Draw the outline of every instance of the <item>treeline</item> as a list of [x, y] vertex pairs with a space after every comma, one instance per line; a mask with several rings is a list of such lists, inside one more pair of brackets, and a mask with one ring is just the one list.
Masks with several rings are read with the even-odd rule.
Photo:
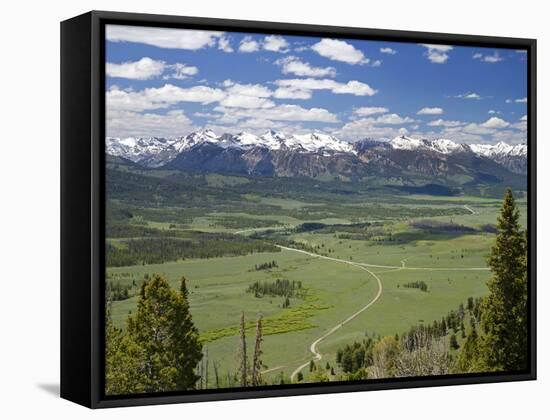
[[291, 281], [287, 279], [278, 279], [273, 282], [262, 282], [256, 281], [247, 288], [246, 293], [253, 293], [255, 297], [260, 298], [264, 296], [280, 296], [288, 298], [297, 296], [302, 290], [302, 282], [293, 280]]
[[213, 225], [217, 226], [221, 226], [225, 228], [232, 229], [257, 228], [261, 228], [273, 226], [282, 226], [282, 223], [276, 220], [272, 219], [258, 219], [245, 217], [233, 216], [228, 216], [224, 217], [215, 217], [213, 220]]
[[[428, 285], [423, 281], [416, 281], [412, 282], [409, 282], [402, 285], [403, 287], [408, 288], [415, 288], [419, 289], [424, 292], [427, 292], [428, 290]], [[398, 287], [400, 286], [398, 283]]]
[[270, 270], [274, 268], [278, 268], [278, 265], [276, 261], [274, 260], [272, 261], [271, 261], [259, 264], [255, 264], [254, 269], [249, 271], [255, 271]]
[[279, 248], [264, 241], [238, 235], [207, 233], [196, 232], [191, 239], [182, 239], [169, 237], [163, 238], [141, 238], [122, 240], [115, 245], [109, 242], [106, 243], [106, 263], [108, 267], [114, 267], [144, 264], [156, 264], [190, 258], [215, 258], [225, 256], [236, 256], [262, 252], [280, 252]]

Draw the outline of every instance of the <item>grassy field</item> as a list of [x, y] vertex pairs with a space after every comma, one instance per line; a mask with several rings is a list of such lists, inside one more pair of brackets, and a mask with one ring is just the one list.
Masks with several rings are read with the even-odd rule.
[[[263, 194], [253, 188], [254, 182], [242, 177], [209, 176], [190, 178], [200, 191], [190, 195], [178, 205], [173, 194], [165, 196], [168, 203], [150, 207], [117, 193], [111, 200], [113, 218], [118, 224], [146, 226], [161, 234], [169, 232], [184, 238], [187, 231], [232, 234], [248, 238], [261, 233], [260, 240], [273, 244], [299, 244], [312, 252], [334, 258], [327, 260], [289, 250], [212, 258], [200, 258], [108, 268], [108, 280], [130, 288], [129, 298], [112, 302], [112, 317], [115, 325], [124, 328], [126, 317], [136, 309], [136, 288], [146, 274], [162, 273], [176, 289], [182, 275], [188, 280], [191, 313], [211, 362], [216, 365], [222, 375], [234, 372], [237, 366], [238, 328], [240, 313], [244, 312], [247, 321], [248, 345], [252, 346], [255, 320], [261, 314], [264, 320], [263, 360], [267, 367], [264, 376], [270, 381], [276, 381], [281, 372], [287, 377], [301, 364], [311, 359], [310, 345], [316, 339], [370, 302], [378, 292], [378, 285], [373, 276], [356, 266], [345, 263], [366, 264], [382, 281], [382, 294], [375, 304], [322, 341], [318, 347], [324, 361], [334, 365], [336, 349], [368, 335], [392, 335], [406, 331], [413, 325], [438, 320], [471, 296], [478, 297], [487, 294], [486, 283], [491, 273], [483, 269], [495, 236], [486, 225], [495, 225], [500, 203], [499, 199], [467, 196], [435, 196], [360, 192], [348, 195], [290, 190], [285, 194], [269, 191]], [[278, 279], [302, 282], [304, 293], [300, 296], [290, 298], [290, 306], [285, 308], [283, 296], [256, 297], [246, 290], [254, 282], [272, 282]], [[428, 292], [402, 286], [412, 281], [424, 281], [428, 286]], [[275, 260], [278, 267], [256, 271], [255, 266]], [[109, 243], [123, 248], [126, 238], [108, 238]], [[419, 228], [415, 221], [434, 223], [434, 229]], [[318, 223], [320, 228], [303, 231], [303, 223]], [[161, 180], [174, 175], [156, 171], [152, 176]], [[524, 225], [526, 210], [525, 200], [519, 200]], [[207, 201], [200, 201], [203, 195], [210, 197]], [[209, 372], [213, 384], [213, 368]]]

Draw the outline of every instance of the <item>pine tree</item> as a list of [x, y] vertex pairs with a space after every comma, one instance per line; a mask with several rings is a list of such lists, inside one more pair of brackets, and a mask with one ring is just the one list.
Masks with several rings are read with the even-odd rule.
[[479, 357], [480, 343], [481, 339], [478, 335], [474, 318], [471, 318], [471, 325], [470, 330], [458, 356], [456, 368], [455, 367], [456, 373], [469, 373], [483, 370], [480, 364]]
[[261, 348], [261, 344], [263, 340], [262, 335], [262, 316], [260, 315], [257, 321], [256, 328], [256, 335], [252, 366], [251, 385], [254, 386], [258, 386], [262, 384], [262, 380], [260, 372], [264, 366], [261, 358], [262, 352]]
[[488, 281], [489, 295], [483, 302], [482, 311], [482, 322], [486, 334], [483, 354], [486, 367], [488, 371], [516, 371], [525, 369], [527, 365], [527, 260], [526, 253], [527, 249], [525, 235], [520, 231], [519, 218], [519, 213], [511, 190], [507, 190], [497, 224], [498, 232], [495, 244], [492, 249], [488, 262], [492, 272], [492, 278]]
[[453, 334], [450, 336], [450, 340], [449, 344], [451, 348], [456, 350], [457, 349], [459, 348], [459, 343], [458, 345], [457, 339], [455, 334]]
[[[136, 312], [128, 317], [126, 333], [116, 332], [112, 335], [111, 350], [107, 349], [107, 363], [119, 366], [115, 369], [124, 369], [120, 376], [124, 383], [120, 386], [128, 389], [126, 393], [141, 392], [157, 392], [193, 389], [198, 378], [194, 371], [202, 356], [202, 346], [199, 341], [199, 334], [193, 323], [185, 293], [172, 290], [166, 280], [159, 275], [153, 275], [151, 279], [142, 283]], [[140, 381], [124, 380], [125, 375], [127, 378], [138, 377]], [[113, 350], [113, 346], [119, 346], [118, 351]]]
[[240, 336], [239, 359], [239, 367], [238, 372], [241, 386], [245, 388], [248, 384], [248, 364], [247, 355], [246, 338], [245, 317], [242, 311], [240, 321]]

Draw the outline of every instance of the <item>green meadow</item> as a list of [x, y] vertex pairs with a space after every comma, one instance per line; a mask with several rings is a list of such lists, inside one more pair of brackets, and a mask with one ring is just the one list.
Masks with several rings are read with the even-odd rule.
[[[263, 355], [265, 379], [274, 383], [281, 374], [288, 378], [298, 366], [311, 360], [310, 345], [318, 338], [372, 301], [380, 291], [376, 277], [359, 267], [364, 266], [381, 279], [381, 296], [368, 308], [320, 342], [317, 348], [322, 355], [322, 362], [335, 366], [336, 349], [365, 337], [401, 334], [412, 326], [440, 319], [469, 298], [487, 295], [486, 283], [490, 275], [486, 269], [486, 258], [496, 237], [493, 231], [501, 201], [492, 197], [474, 196], [439, 196], [399, 194], [392, 190], [359, 190], [352, 194], [338, 194], [332, 186], [326, 189], [304, 185], [265, 189], [256, 186], [257, 181], [243, 177], [215, 175], [191, 176], [181, 181], [182, 193], [177, 200], [172, 191], [158, 194], [158, 204], [153, 207], [146, 200], [130, 199], [131, 192], [117, 190], [109, 195], [108, 208], [116, 235], [107, 239], [108, 244], [123, 253], [131, 249], [129, 241], [160, 241], [166, 237], [185, 242], [181, 255], [171, 257], [159, 252], [159, 263], [147, 264], [134, 254], [123, 255], [131, 264], [107, 267], [107, 282], [127, 289], [128, 297], [112, 301], [112, 320], [115, 325], [124, 329], [127, 318], [136, 308], [139, 285], [147, 275], [162, 274], [175, 289], [183, 275], [187, 280], [191, 313], [210, 363], [223, 375], [236, 372], [240, 315], [244, 313], [247, 324], [248, 346], [252, 347], [256, 319], [262, 315], [264, 330]], [[270, 284], [278, 280], [301, 282], [301, 293], [286, 300], [278, 295], [256, 296], [246, 290], [255, 282]], [[195, 248], [207, 248], [214, 239], [216, 243], [216, 255], [196, 256]], [[155, 171], [142, 178], [162, 182], [174, 174]], [[414, 281], [426, 282], [428, 291], [403, 286]], [[258, 269], [261, 264], [276, 261], [276, 268]], [[525, 225], [525, 199], [518, 201]], [[256, 243], [269, 248], [256, 252]], [[233, 248], [224, 250], [223, 243], [233, 243]], [[213, 384], [214, 370], [210, 368], [209, 375]], [[279, 250], [278, 244], [292, 249]], [[191, 182], [195, 189], [185, 189]]]

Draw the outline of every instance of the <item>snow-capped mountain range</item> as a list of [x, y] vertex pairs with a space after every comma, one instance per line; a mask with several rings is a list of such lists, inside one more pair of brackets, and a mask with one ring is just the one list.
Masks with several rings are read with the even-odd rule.
[[226, 133], [218, 137], [212, 130], [208, 130], [194, 132], [186, 136], [174, 138], [144, 137], [131, 137], [125, 138], [107, 137], [106, 142], [107, 153], [114, 156], [119, 156], [137, 163], [150, 162], [154, 156], [158, 156], [162, 159], [156, 159], [147, 166], [161, 166], [174, 158], [180, 153], [200, 144], [208, 143], [223, 148], [234, 148], [246, 150], [259, 147], [271, 150], [285, 150], [303, 153], [320, 153], [326, 155], [337, 153], [355, 153], [353, 146], [332, 136], [318, 133], [313, 133], [298, 135], [287, 135], [271, 130], [259, 136], [245, 132], [234, 134]]
[[347, 142], [330, 135], [318, 133], [288, 135], [271, 130], [259, 136], [251, 133], [243, 132], [236, 134], [225, 133], [219, 136], [211, 130], [202, 130], [180, 137], [168, 138], [150, 137], [106, 138], [106, 148], [107, 154], [124, 158], [145, 167], [153, 168], [166, 166], [196, 169], [192, 161], [198, 159], [202, 162], [215, 162], [215, 168], [234, 165], [254, 166], [259, 164], [265, 170], [266, 164], [279, 167], [289, 165], [280, 159], [290, 159], [303, 165], [307, 161], [309, 166], [313, 165], [313, 156], [321, 157], [325, 165], [348, 158], [349, 163], [359, 161], [363, 164], [376, 162], [388, 166], [388, 160], [395, 166], [405, 166], [403, 153], [420, 157], [425, 160], [442, 161], [446, 162], [452, 157], [469, 157], [494, 162], [512, 172], [526, 174], [527, 144], [511, 145], [502, 142], [495, 144], [461, 144], [448, 139], [424, 139], [402, 136], [389, 140], [373, 140], [367, 139], [353, 143]]

